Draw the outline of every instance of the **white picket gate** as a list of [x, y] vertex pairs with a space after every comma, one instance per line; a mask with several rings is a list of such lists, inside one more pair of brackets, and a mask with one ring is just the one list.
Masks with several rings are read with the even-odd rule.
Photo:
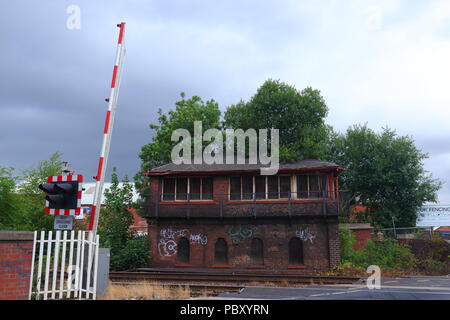
[[94, 242], [92, 231], [57, 231], [55, 232], [49, 231], [47, 237], [45, 230], [39, 233], [35, 230], [34, 237], [33, 253], [30, 283], [29, 299], [96, 299], [96, 288], [97, 280], [99, 236], [97, 235]]

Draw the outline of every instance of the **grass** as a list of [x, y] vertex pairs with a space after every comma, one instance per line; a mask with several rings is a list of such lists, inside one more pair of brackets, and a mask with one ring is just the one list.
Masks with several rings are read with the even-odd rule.
[[107, 293], [102, 298], [102, 300], [149, 300], [172, 299], [183, 299], [188, 298], [192, 295], [188, 286], [180, 286], [174, 287], [155, 284], [144, 282], [146, 283], [121, 285], [110, 283]]

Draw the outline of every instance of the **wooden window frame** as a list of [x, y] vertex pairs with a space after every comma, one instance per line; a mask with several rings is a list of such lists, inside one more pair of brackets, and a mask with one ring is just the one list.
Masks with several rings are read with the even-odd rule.
[[[187, 201], [196, 202], [207, 202], [214, 201], [214, 180], [213, 181], [213, 189], [212, 191], [213, 199], [203, 199], [203, 179], [214, 179], [214, 178], [213, 177], [191, 176], [181, 176], [177, 177], [163, 178], [162, 181], [161, 194], [161, 198], [162, 202], [189, 202]], [[200, 199], [191, 200], [183, 199], [177, 199], [177, 179], [187, 179], [187, 194], [190, 195], [190, 179], [193, 178], [200, 178]], [[164, 199], [164, 183], [165, 179], [175, 179], [174, 198], [173, 200], [168, 200]]]
[[[295, 199], [298, 200], [320, 200], [326, 198], [328, 195], [328, 174], [314, 173], [312, 174], [298, 174], [294, 175], [295, 193]], [[326, 197], [311, 197], [310, 190], [310, 177], [313, 176], [317, 178], [317, 183], [319, 187], [319, 193], [323, 191], [326, 191], [327, 195]], [[298, 192], [298, 176], [306, 176], [307, 178], [307, 198], [299, 197]], [[325, 183], [325, 189], [321, 189], [320, 177], [322, 176], [326, 176]]]
[[[236, 175], [228, 177], [228, 200], [231, 201], [253, 201], [253, 199], [243, 199], [243, 186], [242, 179], [243, 175], [239, 176]], [[283, 174], [277, 175], [278, 185], [278, 198], [268, 198], [268, 176], [261, 176], [264, 177], [264, 199], [256, 199], [256, 201], [271, 201], [288, 200], [288, 197], [281, 197], [281, 188], [280, 177], [284, 176], [288, 176], [290, 179], [290, 193], [293, 194], [293, 185], [292, 180], [297, 176], [290, 174]], [[235, 178], [240, 177], [240, 199], [238, 200], [234, 199], [234, 200], [231, 199], [231, 178]], [[256, 185], [256, 177], [258, 176], [252, 175], [252, 194], [255, 195]], [[291, 200], [293, 197], [291, 196]]]

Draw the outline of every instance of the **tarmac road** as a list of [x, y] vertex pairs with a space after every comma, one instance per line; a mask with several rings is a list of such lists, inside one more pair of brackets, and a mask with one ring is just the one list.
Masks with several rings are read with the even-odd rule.
[[266, 299], [299, 300], [450, 300], [450, 276], [445, 277], [422, 277], [400, 278], [383, 278], [381, 282], [381, 289], [368, 289], [364, 281], [360, 281], [354, 284], [348, 285], [311, 285], [300, 288], [274, 287], [256, 287], [250, 286], [246, 287], [239, 293], [224, 293], [215, 298], [220, 299]]

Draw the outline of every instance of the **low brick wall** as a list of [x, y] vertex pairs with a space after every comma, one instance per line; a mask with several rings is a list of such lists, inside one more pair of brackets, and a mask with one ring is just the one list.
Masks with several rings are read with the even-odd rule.
[[342, 228], [347, 228], [351, 230], [355, 236], [355, 243], [353, 249], [355, 250], [359, 250], [363, 249], [368, 241], [372, 239], [373, 228], [370, 224], [362, 223], [349, 223], [347, 224], [340, 224], [339, 227]]
[[33, 244], [33, 232], [17, 231], [0, 231], [0, 300], [28, 300], [31, 268]]

